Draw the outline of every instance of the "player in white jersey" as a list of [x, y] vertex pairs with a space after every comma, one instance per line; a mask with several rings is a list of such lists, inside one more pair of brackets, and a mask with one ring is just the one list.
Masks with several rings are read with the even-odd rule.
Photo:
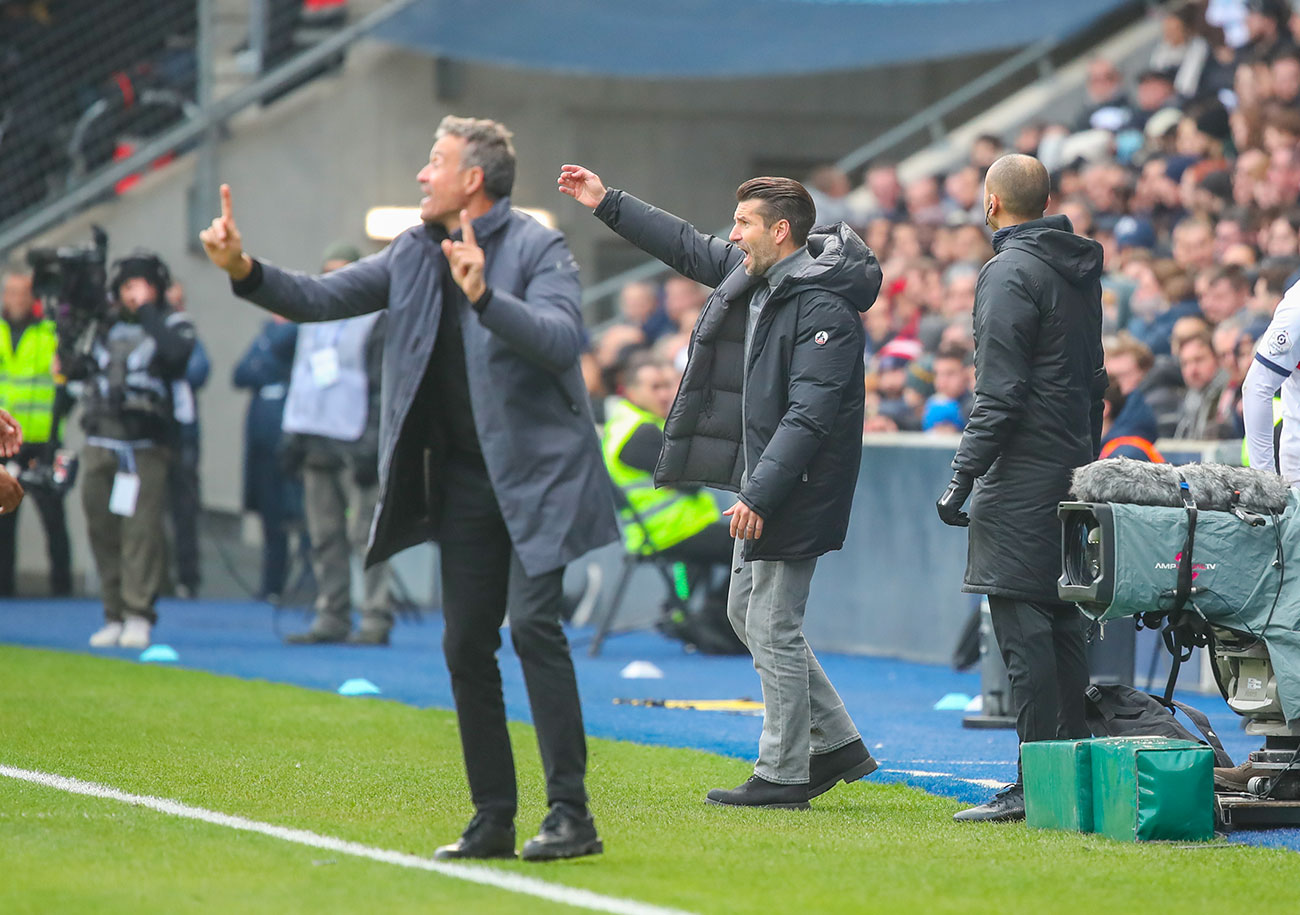
[[[1243, 383], [1243, 408], [1248, 456], [1251, 467], [1269, 470], [1278, 469], [1291, 486], [1300, 485], [1300, 282], [1289, 288], [1277, 308], [1268, 329], [1258, 342], [1255, 357]], [[1274, 396], [1281, 388], [1282, 424], [1281, 439], [1275, 456], [1274, 418]]]

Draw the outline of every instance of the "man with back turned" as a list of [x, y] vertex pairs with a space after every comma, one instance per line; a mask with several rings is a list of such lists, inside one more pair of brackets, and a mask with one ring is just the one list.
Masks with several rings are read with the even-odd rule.
[[[995, 635], [1009, 674], [1020, 742], [1088, 736], [1083, 696], [1088, 683], [1083, 618], [1076, 607], [1057, 598], [1062, 542], [1056, 505], [1067, 498], [1073, 469], [1094, 460], [1099, 452], [1106, 377], [1101, 340], [1101, 245], [1074, 234], [1067, 216], [1044, 216], [1049, 194], [1048, 172], [1036, 158], [1013, 154], [995, 161], [985, 178], [984, 207], [996, 254], [980, 272], [974, 309], [976, 385], [974, 406], [953, 462], [954, 478], [936, 504], [943, 522], [969, 528], [968, 562], [963, 590], [988, 595]], [[956, 820], [1002, 821], [1024, 819], [1023, 783], [1018, 780], [985, 804], [957, 813]], [[969, 516], [961, 508], [974, 491]]]

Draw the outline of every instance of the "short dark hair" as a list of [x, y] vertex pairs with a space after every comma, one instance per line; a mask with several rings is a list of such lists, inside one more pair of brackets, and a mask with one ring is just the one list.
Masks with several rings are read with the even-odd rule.
[[456, 136], [466, 141], [460, 164], [462, 170], [473, 167], [482, 167], [484, 176], [484, 190], [487, 197], [495, 201], [511, 195], [516, 173], [516, 154], [512, 142], [512, 133], [503, 125], [493, 120], [448, 116], [442, 119], [435, 134], [435, 141], [444, 136]]
[[999, 196], [1003, 209], [1014, 216], [1036, 218], [1041, 217], [1046, 209], [1051, 187], [1051, 180], [1046, 169], [1038, 159], [1024, 154], [1010, 154], [1001, 157], [990, 166], [986, 179], [989, 193]]
[[1251, 288], [1251, 282], [1245, 271], [1239, 266], [1234, 264], [1215, 266], [1209, 276], [1209, 284], [1212, 285], [1221, 281], [1228, 281], [1236, 292], [1249, 292]]
[[783, 218], [790, 226], [791, 237], [797, 245], [805, 244], [816, 217], [815, 204], [805, 187], [797, 181], [782, 177], [756, 177], [742, 183], [736, 191], [737, 202], [760, 200], [757, 211], [768, 227]]

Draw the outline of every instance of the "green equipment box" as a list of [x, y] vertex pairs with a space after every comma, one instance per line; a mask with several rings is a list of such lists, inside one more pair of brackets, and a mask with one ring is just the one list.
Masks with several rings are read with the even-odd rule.
[[1091, 758], [1092, 739], [1075, 740], [1038, 741], [1026, 743], [1021, 748], [1026, 810], [1026, 825], [1031, 828], [1089, 832], [1093, 831], [1093, 792]]
[[1092, 778], [1093, 826], [1096, 832], [1121, 841], [1182, 840], [1200, 841], [1212, 839], [1214, 834], [1213, 751], [1208, 747], [1192, 741], [1157, 738], [1101, 738], [1091, 742], [1090, 753]]

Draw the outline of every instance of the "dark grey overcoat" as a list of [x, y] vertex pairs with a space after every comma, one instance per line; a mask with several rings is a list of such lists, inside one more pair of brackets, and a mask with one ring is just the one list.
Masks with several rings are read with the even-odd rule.
[[[485, 278], [493, 294], [481, 314], [459, 297], [469, 388], [475, 423], [487, 469], [515, 550], [530, 577], [548, 572], [619, 537], [613, 502], [579, 365], [583, 341], [578, 270], [561, 234], [514, 210], [506, 197], [473, 223], [476, 237], [486, 256]], [[389, 323], [383, 363], [379, 464], [380, 497], [371, 531], [368, 565], [421, 541], [456, 535], [438, 528], [439, 457], [429, 448], [428, 405], [417, 401], [444, 308], [442, 282], [447, 263], [431, 230], [420, 226], [402, 233], [384, 250], [327, 275], [313, 276], [259, 264], [252, 275], [233, 287], [238, 295], [296, 322], [326, 321], [387, 309]]]

